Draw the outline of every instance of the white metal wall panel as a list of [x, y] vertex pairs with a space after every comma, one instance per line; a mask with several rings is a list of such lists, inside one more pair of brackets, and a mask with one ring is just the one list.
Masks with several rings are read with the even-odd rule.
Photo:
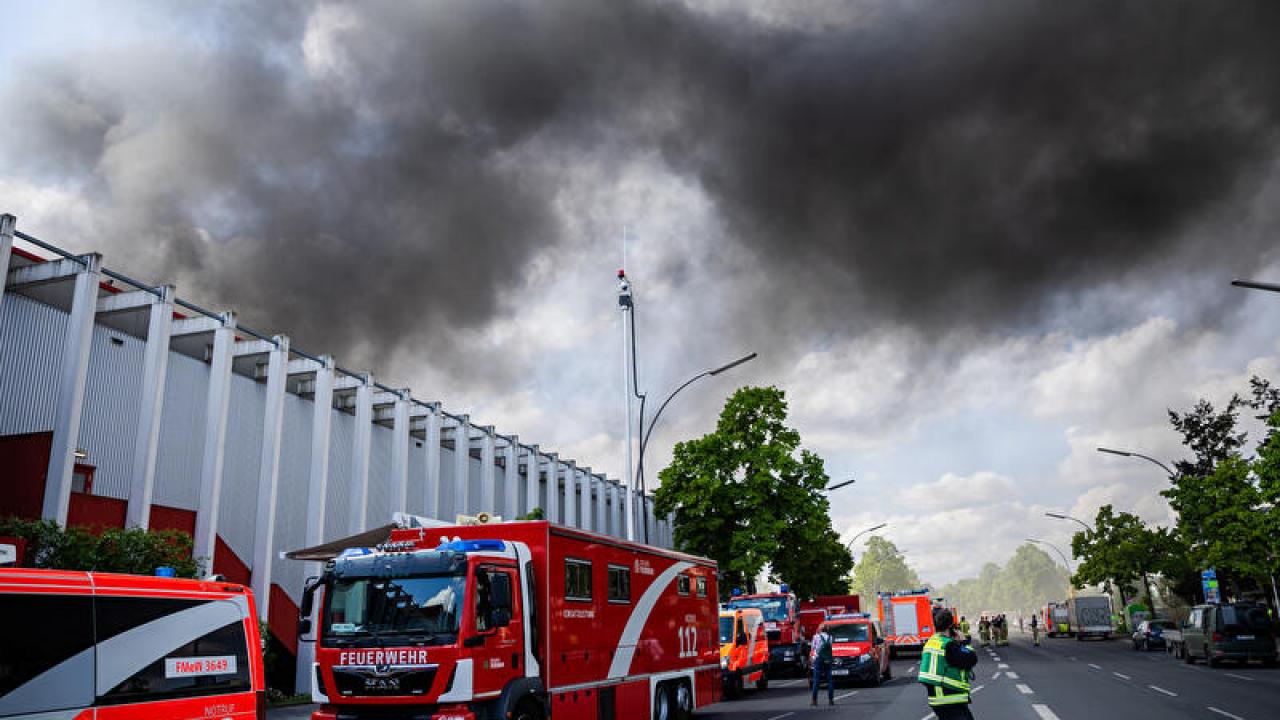
[[91, 338], [91, 347], [82, 418], [78, 444], [88, 454], [84, 462], [96, 468], [93, 489], [94, 494], [123, 499], [128, 498], [141, 394], [141, 379], [145, 341], [101, 326], [94, 326]]
[[453, 502], [454, 474], [454, 450], [442, 446], [440, 458], [440, 480], [441, 484], [440, 495], [441, 499], [437, 519], [453, 522], [455, 514]]
[[[500, 466], [495, 468], [495, 484], [494, 507], [488, 510], [498, 515], [504, 515], [505, 502], [509, 486], [508, 480], [509, 474], [507, 469]], [[500, 458], [505, 451], [499, 451]], [[514, 519], [504, 517], [504, 520]]]
[[258, 482], [266, 399], [266, 384], [243, 376], [232, 374], [228, 415], [226, 444], [217, 532], [236, 554], [239, 559], [247, 565], [252, 562], [258, 494]]
[[303, 548], [306, 544], [306, 524], [313, 402], [287, 393], [285, 397], [274, 546], [276, 551], [272, 573], [273, 582], [281, 586], [297, 604], [300, 599], [301, 589], [307, 570], [306, 563], [279, 558], [279, 552]]
[[354, 416], [345, 412], [333, 411], [330, 433], [330, 451], [328, 489], [326, 506], [325, 537], [326, 542], [347, 536], [348, 522], [349, 491], [353, 443]]
[[368, 494], [365, 523], [366, 528], [377, 527], [391, 521], [390, 495], [391, 456], [394, 432], [385, 426], [375, 424], [372, 429]]
[[406, 512], [421, 515], [425, 514], [425, 441], [413, 438], [410, 443], [409, 460], [409, 476], [407, 486], [407, 503]]
[[192, 510], [197, 506], [203, 449], [205, 416], [209, 368], [207, 364], [178, 353], [170, 353], [161, 421], [161, 430], [153, 502], [157, 504]]
[[4, 295], [0, 308], [0, 403], [0, 435], [20, 434], [52, 431], [58, 371], [67, 321], [67, 314], [53, 307], [10, 292]]
[[480, 508], [482, 479], [481, 474], [481, 470], [482, 464], [480, 459], [470, 456], [468, 464], [469, 471], [468, 482], [468, 497], [467, 508], [461, 511], [466, 514], [475, 515], [482, 509], [488, 510], [488, 508]]

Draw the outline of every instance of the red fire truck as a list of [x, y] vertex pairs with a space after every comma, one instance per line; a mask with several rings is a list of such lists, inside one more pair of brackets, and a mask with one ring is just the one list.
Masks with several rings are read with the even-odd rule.
[[788, 669], [802, 674], [807, 666], [807, 653], [804, 646], [805, 640], [802, 635], [798, 616], [799, 608], [795, 595], [791, 593], [788, 586], [784, 584], [777, 593], [735, 594], [727, 605], [728, 609], [757, 608], [763, 613], [770, 652], [770, 669], [774, 672], [781, 669]]
[[877, 600], [879, 619], [892, 655], [896, 657], [904, 652], [921, 651], [924, 645], [933, 634], [932, 603], [927, 589], [923, 589], [880, 594]]
[[384, 717], [400, 708], [422, 718], [469, 720], [534, 720], [547, 717], [610, 720], [685, 717], [696, 708], [721, 699], [716, 568], [712, 561], [541, 522], [511, 522], [498, 524], [394, 530], [383, 547], [344, 551], [304, 590], [300, 630], [310, 633], [309, 611], [319, 590], [320, 609], [312, 693], [321, 706], [312, 720]]
[[191, 718], [261, 719], [266, 712], [262, 655], [254, 598], [246, 587], [234, 583], [100, 573], [14, 568], [0, 570], [0, 605], [5, 615], [0, 637], [0, 718], [64, 718], [68, 720], [183, 720]]

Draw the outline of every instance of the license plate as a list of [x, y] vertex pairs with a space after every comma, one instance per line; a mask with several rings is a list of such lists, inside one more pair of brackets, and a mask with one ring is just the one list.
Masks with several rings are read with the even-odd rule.
[[1238, 635], [1237, 638], [1239, 640], [1254, 640], [1257, 638], [1253, 635]]
[[849, 675], [850, 670], [841, 669], [839, 670], [832, 670], [832, 674], [836, 676], [845, 676]]

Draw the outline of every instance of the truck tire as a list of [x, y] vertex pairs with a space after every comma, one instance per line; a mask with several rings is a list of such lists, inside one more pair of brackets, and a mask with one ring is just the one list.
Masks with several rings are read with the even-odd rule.
[[532, 697], [526, 697], [517, 704], [511, 720], [544, 720], [542, 704]]
[[726, 694], [728, 699], [735, 700], [741, 697], [743, 689], [743, 680], [740, 673], [734, 672], [729, 678], [726, 689]]
[[675, 692], [675, 702], [677, 717], [681, 720], [688, 720], [693, 716], [694, 704], [693, 692], [687, 682], [681, 681], [676, 685]]
[[1210, 668], [1217, 668], [1221, 666], [1221, 661], [1215, 657], [1206, 650], [1206, 665]]
[[1182, 657], [1185, 663], [1189, 665], [1194, 664], [1195, 660], [1188, 647], [1184, 645], [1181, 648]]
[[768, 690], [768, 669], [761, 671], [761, 677], [755, 684], [755, 689], [762, 692]]
[[676, 720], [675, 715], [675, 704], [670, 686], [666, 683], [657, 685], [653, 701], [653, 720]]

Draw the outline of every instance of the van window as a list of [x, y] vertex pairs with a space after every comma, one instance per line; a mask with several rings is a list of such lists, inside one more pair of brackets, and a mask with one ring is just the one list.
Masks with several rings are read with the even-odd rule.
[[695, 582], [697, 597], [707, 597], [707, 581], [706, 577], [698, 576]]
[[[206, 617], [226, 616], [226, 602], [159, 598], [115, 597], [98, 596], [94, 608], [99, 630], [98, 660], [117, 670], [122, 658], [147, 663], [110, 687], [99, 687], [99, 704], [109, 705], [252, 691], [248, 647], [242, 619], [235, 619], [194, 636], [190, 628], [200, 626]], [[156, 633], [163, 633], [172, 643], [157, 652]], [[191, 619], [165, 621], [178, 613], [191, 614]]]
[[[94, 675], [92, 597], [76, 596], [1, 594], [7, 617], [0, 635], [0, 716], [51, 711], [92, 705]], [[23, 697], [10, 695], [19, 687], [24, 688]], [[57, 667], [58, 673], [49, 672]]]
[[565, 563], [565, 599], [581, 601], [591, 601], [592, 595], [591, 569], [592, 565], [590, 561], [566, 558]]
[[1220, 608], [1221, 628], [1223, 632], [1232, 633], [1264, 633], [1269, 632], [1269, 625], [1266, 611], [1259, 606], [1247, 605], [1225, 605]]
[[690, 577], [682, 574], [677, 576], [677, 588], [678, 594], [686, 596], [690, 594]]

